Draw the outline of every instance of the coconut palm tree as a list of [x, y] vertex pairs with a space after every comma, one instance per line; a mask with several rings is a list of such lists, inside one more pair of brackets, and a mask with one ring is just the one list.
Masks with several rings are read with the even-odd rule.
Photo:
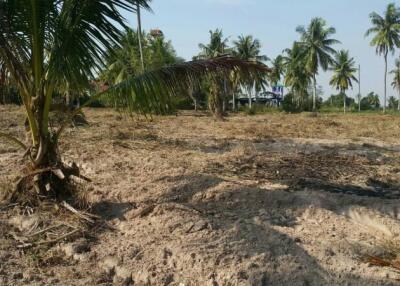
[[307, 90], [311, 82], [311, 76], [304, 67], [305, 65], [304, 51], [304, 47], [297, 42], [295, 42], [291, 49], [284, 50], [285, 54], [283, 58], [283, 62], [285, 70], [285, 75], [284, 84], [290, 88], [293, 95], [293, 98], [297, 103], [298, 106], [307, 94]]
[[[36, 190], [33, 194], [46, 197], [52, 194], [57, 195], [66, 189], [64, 183], [68, 183], [72, 175], [78, 175], [76, 168], [69, 168], [62, 162], [58, 147], [60, 137], [67, 126], [66, 122], [58, 126], [50, 126], [50, 108], [54, 95], [68, 85], [81, 88], [88, 87], [104, 67], [102, 59], [106, 56], [107, 51], [119, 44], [123, 33], [118, 27], [127, 27], [120, 11], [125, 10], [132, 12], [136, 9], [131, 0], [76, 0], [26, 1], [4, 0], [0, 2], [0, 62], [4, 63], [21, 96], [27, 118], [30, 143], [26, 144], [16, 138], [4, 133], [0, 135], [24, 148], [27, 156], [30, 160], [28, 169], [29, 174], [20, 181], [17, 189], [21, 191]], [[189, 82], [197, 80], [205, 75], [219, 77], [221, 72], [227, 73], [233, 70], [241, 70], [244, 76], [255, 76], [266, 71], [264, 66], [227, 57], [178, 64], [130, 77], [116, 85], [112, 85], [92, 96], [91, 101], [104, 97], [114, 101], [116, 106], [123, 107], [128, 111], [145, 113], [154, 110], [162, 112], [170, 108], [169, 97], [174, 93], [188, 87]], [[144, 8], [148, 8], [146, 1], [135, 0]], [[79, 110], [70, 114], [69, 119], [78, 114]]]
[[[218, 119], [222, 119], [224, 114], [224, 105], [225, 99], [227, 95], [227, 76], [225, 74], [222, 78], [214, 80], [208, 79], [209, 90], [208, 101], [208, 108], [214, 115]], [[229, 38], [224, 38], [222, 29], [217, 29], [214, 31], [210, 30], [210, 42], [207, 44], [198, 44], [201, 51], [199, 55], [195, 58], [204, 59], [211, 59], [222, 55], [229, 54], [231, 50], [229, 49], [228, 44]]]
[[207, 44], [199, 44], [199, 49], [200, 47], [201, 52], [197, 58], [204, 59], [208, 59], [218, 57], [222, 55], [229, 54], [230, 50], [228, 47], [228, 43], [229, 39], [228, 38], [224, 38], [222, 29], [217, 29], [214, 31], [210, 30], [209, 32], [210, 36], [210, 42]]
[[[107, 52], [105, 60], [107, 68], [103, 71], [101, 76], [103, 80], [117, 84], [132, 76], [136, 76], [142, 73], [140, 47], [138, 44], [138, 33], [131, 29], [127, 29], [122, 36], [120, 43]], [[163, 36], [159, 37], [154, 37], [144, 32], [143, 34], [142, 47], [142, 52], [147, 64], [147, 69], [152, 70], [180, 62], [182, 62], [182, 59], [178, 58], [174, 49], [170, 41], [166, 41]]]
[[[241, 35], [237, 40], [232, 43], [234, 44], [233, 55], [236, 57], [243, 60], [257, 62], [264, 62], [268, 60], [267, 56], [261, 54], [261, 44], [259, 40], [254, 38], [250, 35], [245, 36]], [[251, 96], [252, 90], [255, 85], [262, 86], [261, 82], [255, 83], [253, 79], [251, 82], [247, 83], [248, 94], [249, 102], [249, 107], [252, 108], [252, 101]], [[261, 81], [264, 79], [260, 79]]]
[[331, 69], [333, 71], [333, 75], [329, 83], [338, 90], [339, 90], [341, 95], [343, 95], [344, 99], [343, 101], [344, 113], [346, 112], [346, 91], [350, 88], [352, 88], [353, 81], [358, 82], [356, 75], [357, 69], [355, 66], [354, 58], [350, 57], [349, 52], [344, 50], [340, 50], [335, 56], [335, 60]]
[[392, 87], [398, 91], [398, 104], [397, 108], [399, 112], [400, 110], [400, 61], [398, 58], [395, 63], [395, 69], [394, 69], [389, 73], [393, 75]]
[[393, 2], [388, 5], [386, 10], [382, 16], [375, 12], [370, 14], [370, 19], [372, 24], [372, 28], [368, 29], [365, 35], [367, 37], [373, 35], [370, 45], [376, 47], [376, 53], [379, 55], [383, 55], [385, 63], [384, 82], [384, 95], [383, 112], [386, 112], [387, 84], [388, 60], [388, 54], [390, 53], [394, 54], [395, 50], [395, 47], [400, 47], [400, 12]]
[[278, 55], [276, 58], [271, 61], [271, 70], [272, 70], [269, 76], [269, 79], [272, 85], [277, 85], [281, 79], [285, 72], [284, 58], [282, 55]]
[[296, 31], [301, 35], [301, 39], [300, 43], [303, 47], [305, 63], [305, 68], [308, 73], [312, 75], [313, 87], [313, 111], [316, 111], [317, 82], [316, 77], [318, 73], [320, 66], [325, 72], [333, 62], [333, 56], [337, 52], [331, 47], [335, 44], [341, 43], [337, 40], [330, 37], [336, 33], [335, 27], [327, 27], [327, 24], [325, 20], [321, 18], [314, 18], [306, 29], [304, 26], [297, 27]]

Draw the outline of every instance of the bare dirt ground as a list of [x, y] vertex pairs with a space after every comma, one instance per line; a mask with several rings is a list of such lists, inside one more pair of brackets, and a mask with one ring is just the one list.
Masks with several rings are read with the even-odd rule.
[[[400, 285], [400, 273], [389, 267], [377, 267], [363, 259], [368, 255], [386, 255], [386, 245], [399, 245], [400, 220], [400, 117], [373, 115], [321, 115], [317, 116], [275, 114], [251, 116], [235, 115], [220, 123], [203, 113], [183, 112], [177, 116], [157, 117], [150, 121], [127, 118], [111, 110], [84, 110], [90, 125], [68, 130], [62, 139], [61, 148], [65, 161], [75, 161], [82, 169], [82, 173], [94, 181], [86, 186], [93, 211], [104, 219], [108, 226], [74, 241], [60, 241], [49, 248], [18, 249], [18, 235], [36, 235], [38, 216], [4, 204], [0, 208], [0, 285], [220, 285]], [[23, 165], [22, 151], [0, 141], [0, 188], [9, 189]], [[23, 113], [18, 107], [0, 107], [0, 129], [23, 138]]]

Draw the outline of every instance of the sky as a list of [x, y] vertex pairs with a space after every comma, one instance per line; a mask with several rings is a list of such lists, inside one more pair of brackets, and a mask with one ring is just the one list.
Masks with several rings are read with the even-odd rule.
[[[252, 35], [262, 42], [262, 53], [273, 59], [285, 49], [291, 47], [293, 42], [300, 38], [295, 30], [298, 25], [306, 25], [315, 17], [322, 17], [327, 21], [329, 26], [335, 27], [337, 31], [334, 37], [342, 42], [334, 48], [349, 50], [357, 64], [361, 64], [361, 92], [363, 96], [372, 91], [377, 92], [382, 98], [384, 91], [384, 58], [375, 54], [375, 48], [370, 46], [370, 38], [364, 38], [366, 30], [371, 26], [369, 14], [374, 11], [382, 14], [389, 3], [394, 1], [382, 0], [152, 0], [151, 5], [153, 12], [142, 12], [142, 29], [147, 30], [157, 28], [163, 31], [166, 38], [171, 41], [179, 56], [189, 60], [199, 52], [198, 43], [209, 43], [209, 31], [219, 28], [223, 30], [224, 36], [233, 41], [240, 35]], [[317, 78], [318, 84], [323, 87], [325, 98], [338, 91], [329, 86], [330, 72], [321, 71]], [[135, 14], [123, 13], [133, 28], [137, 27]], [[400, 50], [389, 58], [389, 71], [393, 68], [396, 57], [400, 56]], [[397, 92], [390, 87], [391, 79], [389, 74], [388, 87], [388, 97], [392, 95], [397, 97]], [[348, 91], [348, 95], [355, 97], [358, 92], [358, 85], [356, 83], [353, 90]], [[400, 5], [400, 1], [395, 1], [396, 4]]]

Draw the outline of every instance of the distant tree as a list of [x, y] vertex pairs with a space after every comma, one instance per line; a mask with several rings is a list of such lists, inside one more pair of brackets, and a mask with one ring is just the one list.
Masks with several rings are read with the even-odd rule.
[[372, 25], [372, 28], [368, 29], [365, 35], [366, 37], [372, 35], [373, 35], [370, 45], [376, 47], [376, 54], [384, 56], [385, 65], [384, 80], [384, 93], [383, 112], [387, 111], [386, 110], [387, 94], [387, 83], [388, 61], [388, 56], [389, 52], [394, 54], [396, 47], [400, 47], [400, 12], [393, 2], [388, 5], [386, 10], [382, 16], [375, 12], [371, 13], [370, 17]]
[[398, 107], [399, 102], [394, 96], [390, 96], [388, 100], [388, 107], [391, 109], [396, 110]]
[[300, 26], [296, 30], [301, 36], [300, 45], [303, 47], [305, 64], [304, 68], [306, 69], [308, 73], [312, 75], [313, 87], [314, 87], [313, 94], [313, 111], [316, 111], [316, 96], [317, 83], [316, 78], [320, 66], [325, 72], [333, 62], [333, 57], [336, 53], [332, 46], [341, 42], [330, 37], [336, 33], [335, 27], [327, 27], [327, 24], [325, 20], [321, 18], [314, 18], [307, 28]]
[[[127, 29], [122, 36], [121, 43], [109, 49], [105, 58], [107, 68], [102, 73], [102, 78], [108, 82], [117, 84], [132, 76], [136, 76], [142, 73], [141, 58], [138, 36], [139, 36], [137, 32], [131, 29]], [[165, 40], [164, 36], [153, 37], [152, 35], [143, 32], [142, 44], [143, 56], [147, 70], [152, 70], [161, 68], [165, 66], [181, 62], [184, 60], [178, 57], [170, 41]]]
[[[234, 56], [243, 60], [249, 61], [260, 62], [264, 62], [268, 60], [267, 56], [261, 54], [261, 44], [259, 40], [254, 38], [250, 35], [245, 36], [241, 35], [237, 40], [233, 42], [234, 46], [233, 53]], [[254, 79], [251, 82], [247, 83], [247, 87], [249, 102], [249, 107], [252, 107], [251, 92], [253, 88], [259, 89], [263, 87], [266, 83], [265, 78], [260, 78]]]
[[344, 103], [343, 103], [345, 99], [346, 101], [346, 106], [350, 106], [354, 104], [355, 104], [355, 99], [347, 96], [343, 93], [340, 93], [336, 95], [331, 95], [324, 103], [325, 106], [336, 107], [338, 108], [343, 107]]
[[361, 109], [364, 110], [376, 109], [380, 108], [380, 100], [379, 95], [374, 93], [375, 92], [370, 92], [367, 96], [362, 98], [361, 101]]
[[272, 70], [270, 74], [269, 75], [269, 79], [272, 85], [277, 85], [281, 80], [285, 72], [285, 63], [284, 58], [282, 55], [278, 55], [276, 58], [271, 61], [271, 68]]
[[397, 110], [399, 110], [400, 112], [400, 61], [398, 58], [395, 63], [395, 69], [394, 69], [389, 73], [393, 75], [392, 87], [397, 90], [398, 94], [398, 98], [397, 102], [398, 102]]
[[[227, 94], [227, 85], [228, 77], [222, 77], [220, 78], [208, 78], [203, 84], [203, 88], [208, 89], [208, 106], [209, 110], [213, 113], [216, 118], [222, 119], [224, 115], [224, 101]], [[216, 29], [215, 31], [209, 30], [210, 40], [208, 44], [198, 44], [201, 51], [199, 55], [195, 58], [204, 59], [210, 59], [231, 53], [231, 50], [228, 45], [229, 38], [224, 38], [222, 30]]]
[[284, 84], [289, 87], [292, 95], [291, 99], [298, 107], [303, 106], [302, 102], [307, 98], [309, 94], [307, 90], [311, 82], [311, 74], [304, 68], [305, 64], [304, 51], [304, 47], [295, 41], [291, 49], [284, 50], [283, 60], [285, 71], [285, 75]]
[[349, 56], [349, 52], [344, 50], [340, 50], [336, 55], [333, 65], [331, 69], [334, 73], [330, 81], [330, 85], [336, 88], [343, 96], [343, 108], [344, 114], [346, 111], [346, 91], [350, 88], [352, 88], [352, 82], [358, 82], [358, 81], [355, 75], [357, 71], [355, 64], [354, 59]]

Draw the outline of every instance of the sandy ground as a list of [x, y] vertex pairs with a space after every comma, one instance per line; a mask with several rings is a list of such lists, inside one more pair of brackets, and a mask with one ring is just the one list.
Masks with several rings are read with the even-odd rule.
[[[202, 113], [183, 113], [178, 116], [157, 117], [150, 121], [127, 118], [110, 110], [85, 110], [90, 126], [68, 130], [62, 139], [61, 150], [65, 161], [75, 161], [93, 182], [86, 186], [93, 210], [111, 226], [77, 242], [62, 241], [49, 249], [36, 252], [17, 250], [12, 234], [19, 228], [15, 223], [15, 209], [0, 209], [0, 285], [221, 285], [400, 285], [400, 273], [388, 267], [376, 267], [362, 260], [365, 254], [384, 255], [384, 244], [400, 242], [400, 202], [400, 117], [372, 115], [322, 115], [318, 116], [274, 114], [251, 116], [235, 115], [220, 123]], [[0, 187], [8, 189], [23, 165], [22, 152], [0, 141]], [[21, 125], [24, 118], [20, 108], [0, 106], [0, 129], [24, 139]], [[24, 221], [34, 220], [35, 214], [23, 214]], [[84, 246], [78, 249], [76, 242]]]

